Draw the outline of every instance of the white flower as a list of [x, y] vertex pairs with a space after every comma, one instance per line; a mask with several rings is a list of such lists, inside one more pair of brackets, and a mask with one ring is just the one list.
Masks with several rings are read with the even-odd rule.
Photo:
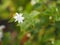
[[22, 23], [24, 19], [25, 18], [21, 16], [24, 14], [20, 13], [21, 14], [15, 13], [17, 14], [13, 17], [15, 20], [15, 22], [18, 21], [18, 23]]
[[4, 25], [0, 25], [0, 31], [4, 29], [6, 27]]
[[0, 42], [3, 36], [3, 30], [5, 27], [5, 25], [0, 25]]
[[40, 0], [31, 0], [31, 5], [36, 5], [34, 4], [39, 3]]
[[31, 0], [31, 5], [35, 5], [37, 3], [36, 0]]

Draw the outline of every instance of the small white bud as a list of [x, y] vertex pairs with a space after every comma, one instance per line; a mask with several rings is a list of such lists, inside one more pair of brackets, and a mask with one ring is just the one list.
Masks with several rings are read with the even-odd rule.
[[54, 44], [54, 40], [52, 40], [51, 43]]
[[55, 43], [55, 39], [53, 38], [49, 40], [52, 42], [50, 43], [54, 44]]
[[31, 34], [29, 33], [28, 32], [27, 37], [31, 37]]
[[50, 16], [49, 18], [51, 21], [52, 17], [52, 16]]
[[3, 30], [5, 27], [5, 25], [0, 25], [0, 30]]
[[31, 5], [34, 5], [38, 2], [36, 0], [31, 0]]

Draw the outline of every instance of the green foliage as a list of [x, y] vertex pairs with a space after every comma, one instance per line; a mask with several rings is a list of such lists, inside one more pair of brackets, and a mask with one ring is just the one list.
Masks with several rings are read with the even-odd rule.
[[[13, 24], [9, 26], [11, 27], [8, 28], [13, 28], [11, 29], [16, 30], [17, 33], [18, 31], [18, 37], [17, 35], [18, 40], [17, 38], [18, 43], [19, 43], [19, 40], [21, 40], [25, 33], [26, 32], [30, 32], [32, 36], [31, 37], [26, 43], [25, 41], [25, 45], [60, 45], [59, 41], [60, 43], [60, 0], [36, 0], [38, 1], [35, 5], [31, 5], [30, 1], [31, 3], [31, 0], [1, 0], [0, 7], [0, 19], [4, 19], [2, 20], [7, 19], [11, 19], [7, 22]], [[23, 13], [23, 17], [25, 18], [23, 23], [19, 24], [16, 22], [15, 23], [13, 17], [16, 12], [21, 13]], [[11, 36], [7, 34], [4, 36], [3, 43], [3, 45], [10, 45], [5, 43], [9, 43], [10, 39], [7, 39]], [[55, 40], [54, 44], [52, 44], [50, 39], [53, 38]], [[49, 19], [51, 15], [51, 17], [53, 18]], [[18, 44], [14, 44], [15, 45], [20, 45]]]

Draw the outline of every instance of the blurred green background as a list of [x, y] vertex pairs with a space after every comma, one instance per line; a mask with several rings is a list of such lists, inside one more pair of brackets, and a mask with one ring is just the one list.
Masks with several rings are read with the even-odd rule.
[[[31, 33], [31, 37], [28, 39], [26, 40], [28, 41], [22, 42], [23, 43], [25, 43], [23, 45], [60, 45], [60, 0], [34, 0], [33, 1], [33, 3], [31, 3], [32, 0], [0, 0], [0, 24], [2, 25], [6, 25], [6, 28], [3, 32], [4, 35], [1, 42], [2, 42], [2, 45], [22, 45], [19, 43], [21, 43], [21, 39], [23, 38], [26, 33], [30, 32]], [[15, 23], [13, 17], [15, 13], [23, 13], [23, 17], [25, 18], [23, 23], [19, 24], [16, 22]], [[33, 4], [35, 2], [34, 1], [37, 3]]]

